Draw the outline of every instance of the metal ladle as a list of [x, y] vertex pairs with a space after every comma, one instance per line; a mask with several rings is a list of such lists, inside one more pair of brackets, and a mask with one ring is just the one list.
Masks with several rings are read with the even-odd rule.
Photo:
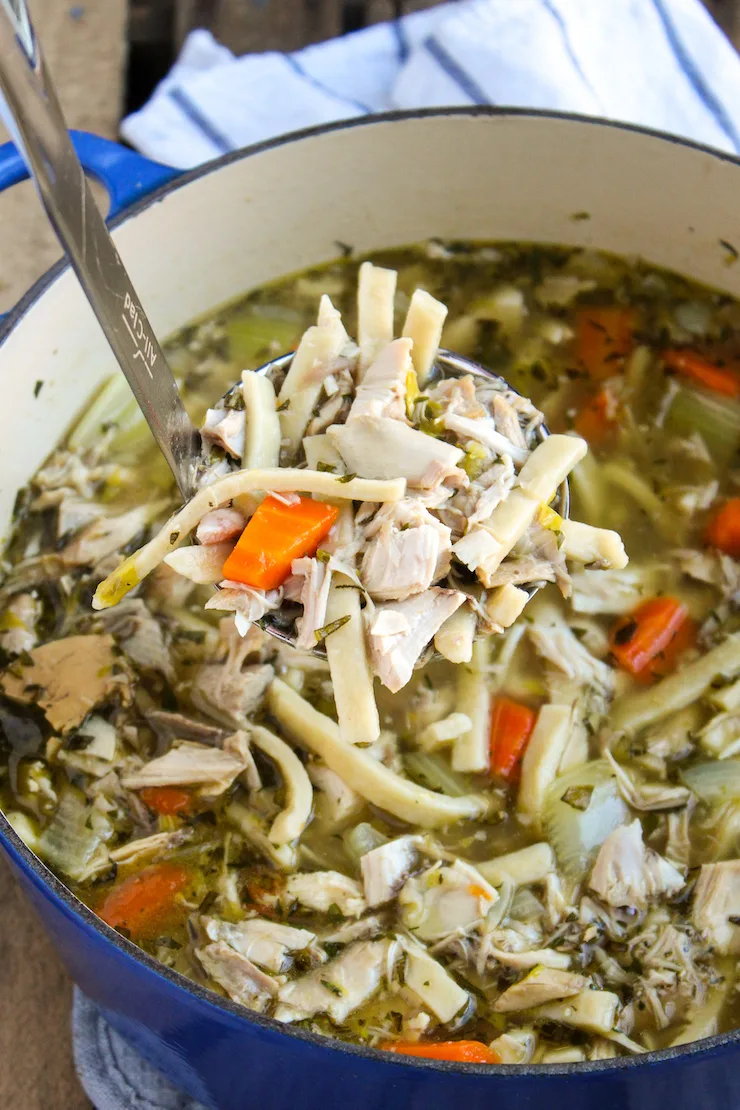
[[[187, 414], [171, 370], [90, 189], [70, 137], [55, 90], [49, 76], [25, 0], [0, 0], [0, 89], [6, 101], [0, 110], [34, 181], [47, 214], [126, 379], [185, 500], [193, 495], [201, 455], [199, 434]], [[468, 359], [448, 351], [439, 351], [435, 374], [444, 377], [482, 376], [509, 390], [506, 380]], [[267, 632], [284, 642], [295, 643], [290, 621], [278, 609], [259, 622]], [[288, 354], [271, 361], [260, 372], [273, 376], [286, 371], [293, 356]], [[568, 514], [568, 486], [563, 482], [556, 505], [561, 516]], [[542, 439], [549, 433], [543, 424], [538, 431]], [[531, 587], [530, 598], [538, 588]]]

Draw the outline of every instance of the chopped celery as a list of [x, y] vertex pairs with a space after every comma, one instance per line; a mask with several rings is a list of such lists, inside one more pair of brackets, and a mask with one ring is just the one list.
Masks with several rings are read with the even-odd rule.
[[146, 424], [127, 382], [123, 375], [119, 373], [107, 379], [80, 418], [71, 433], [69, 439], [69, 446], [73, 449], [88, 449], [98, 443], [104, 425], [115, 424], [120, 432], [139, 424], [146, 428]]
[[230, 344], [230, 353], [232, 360], [242, 368], [250, 368], [255, 367], [293, 348], [299, 339], [302, 330], [300, 322], [267, 316], [238, 314], [225, 325]]
[[607, 483], [620, 489], [630, 497], [641, 507], [660, 533], [666, 540], [682, 542], [682, 526], [675, 516], [667, 507], [661, 498], [648, 484], [643, 477], [621, 462], [610, 462], [603, 465], [601, 471], [603, 477]]
[[726, 464], [740, 447], [740, 404], [725, 396], [717, 396], [701, 390], [690, 389], [680, 386], [666, 415], [666, 428], [680, 436], [698, 432], [712, 456], [718, 464]]
[[387, 837], [377, 830], [370, 823], [362, 822], [343, 834], [343, 840], [346, 850], [355, 861], [359, 860], [363, 855], [387, 842]]
[[469, 777], [458, 773], [452, 770], [445, 758], [422, 752], [411, 752], [404, 755], [404, 763], [406, 771], [423, 785], [431, 789], [440, 791], [450, 797], [461, 797], [470, 793], [471, 789]]

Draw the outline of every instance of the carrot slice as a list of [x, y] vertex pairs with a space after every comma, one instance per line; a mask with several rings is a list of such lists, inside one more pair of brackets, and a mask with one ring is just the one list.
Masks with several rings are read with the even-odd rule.
[[584, 405], [574, 422], [574, 430], [592, 446], [596, 446], [604, 442], [616, 427], [613, 411], [615, 407], [613, 400], [605, 390], [601, 390]]
[[594, 380], [601, 380], [614, 375], [621, 369], [624, 359], [634, 347], [635, 313], [633, 309], [617, 305], [604, 307], [587, 306], [578, 310], [576, 321], [575, 353], [578, 360]]
[[730, 498], [712, 517], [707, 527], [706, 536], [708, 543], [734, 558], [740, 558], [740, 498]]
[[96, 913], [113, 928], [124, 928], [135, 940], [157, 935], [182, 909], [175, 901], [175, 897], [188, 883], [192, 876], [190, 870], [171, 862], [164, 862], [149, 867], [121, 881], [110, 892]]
[[515, 782], [518, 777], [521, 759], [535, 724], [536, 716], [535, 712], [526, 706], [504, 697], [496, 697], [493, 702], [491, 714], [490, 745], [490, 772], [503, 778], [509, 782]]
[[297, 558], [314, 555], [322, 539], [326, 537], [338, 516], [339, 508], [307, 497], [301, 497], [295, 503], [287, 504], [269, 495], [252, 516], [224, 566], [224, 577], [260, 589], [269, 590], [278, 588], [290, 574], [292, 561]]
[[187, 812], [190, 808], [192, 803], [192, 796], [189, 790], [173, 786], [143, 788], [139, 792], [139, 796], [148, 808], [161, 815], [169, 816]]
[[500, 1060], [496, 1053], [483, 1043], [475, 1041], [461, 1041], [430, 1043], [396, 1042], [387, 1042], [380, 1045], [381, 1049], [389, 1052], [423, 1058], [466, 1063], [497, 1064]]
[[612, 655], [620, 666], [640, 682], [649, 682], [674, 670], [680, 655], [693, 644], [695, 637], [694, 622], [690, 619], [686, 605], [672, 597], [657, 597], [644, 602], [629, 615], [618, 620], [612, 630], [610, 641]]
[[697, 353], [687, 349], [670, 349], [662, 352], [662, 359], [665, 366], [711, 391], [727, 396], [736, 397], [740, 395], [740, 371], [727, 366], [720, 366], [706, 359]]

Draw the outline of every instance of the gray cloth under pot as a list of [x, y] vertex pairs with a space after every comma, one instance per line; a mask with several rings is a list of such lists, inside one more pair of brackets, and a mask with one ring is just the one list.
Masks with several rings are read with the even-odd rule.
[[165, 1077], [139, 1055], [105, 1020], [95, 1005], [76, 988], [74, 998], [72, 1025], [75, 1063], [81, 1083], [96, 1110], [207, 1110], [202, 1104], [178, 1091]]

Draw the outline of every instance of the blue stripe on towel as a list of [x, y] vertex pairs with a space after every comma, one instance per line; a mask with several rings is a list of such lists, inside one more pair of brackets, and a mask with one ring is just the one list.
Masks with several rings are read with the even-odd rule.
[[206, 137], [219, 152], [226, 153], [235, 149], [234, 144], [214, 126], [208, 118], [204, 116], [188, 95], [180, 87], [174, 87], [168, 91], [168, 95], [192, 124]]
[[717, 124], [734, 145], [736, 151], [740, 151], [740, 138], [732, 120], [722, 104], [707, 85], [702, 75], [695, 65], [691, 55], [682, 42], [662, 0], [651, 0], [661, 23], [667, 40], [678, 63], [692, 87], [715, 120]]
[[407, 60], [409, 53], [409, 46], [405, 28], [401, 19], [396, 19], [391, 22], [391, 28], [396, 39], [398, 52], [399, 61], [403, 63]]
[[575, 69], [578, 73], [585, 85], [596, 95], [595, 91], [585, 74], [581, 66], [580, 61], [573, 47], [569, 37], [567, 25], [562, 15], [555, 5], [551, 0], [542, 0], [543, 6], [550, 14], [557, 24], [560, 30], [564, 46], [569, 57]]
[[318, 90], [336, 100], [342, 100], [346, 103], [352, 104], [362, 112], [366, 114], [370, 113], [372, 110], [369, 106], [352, 98], [345, 97], [324, 84], [306, 71], [293, 54], [285, 54], [283, 56], [286, 63], [302, 78]]
[[477, 83], [459, 64], [448, 52], [437, 39], [432, 37], [424, 41], [424, 45], [429, 54], [433, 57], [440, 67], [458, 86], [473, 103], [479, 105], [487, 105], [492, 102], [485, 92]]

